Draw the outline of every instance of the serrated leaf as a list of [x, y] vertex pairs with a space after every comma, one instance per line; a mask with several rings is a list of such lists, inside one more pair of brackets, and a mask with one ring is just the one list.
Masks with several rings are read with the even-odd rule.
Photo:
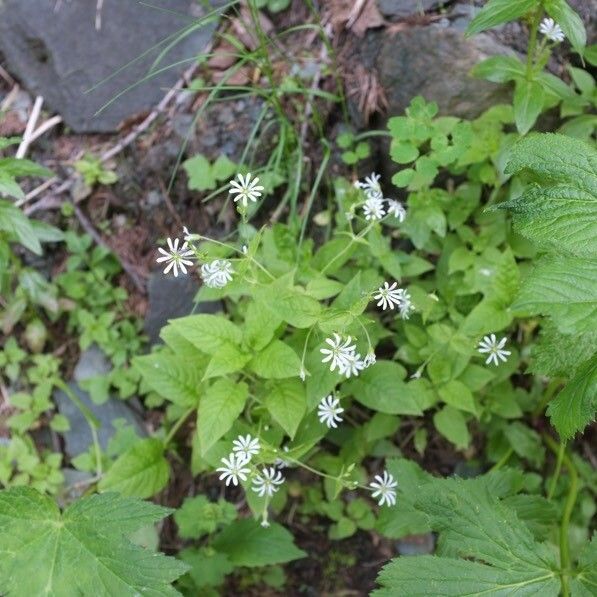
[[155, 523], [169, 513], [167, 509], [148, 503], [111, 494], [96, 495], [78, 500], [61, 513], [52, 500], [30, 488], [22, 487], [0, 492], [0, 592], [17, 597], [29, 597], [33, 595], [97, 595], [102, 597], [147, 595], [153, 597], [179, 594], [169, 585], [189, 568], [182, 562], [134, 545], [125, 536], [147, 525]]
[[590, 597], [595, 595], [597, 584], [597, 534], [594, 534], [590, 543], [584, 549], [579, 557], [578, 568], [576, 575], [571, 582], [571, 588], [573, 597]]
[[558, 395], [549, 405], [547, 413], [550, 417], [552, 424], [556, 429], [563, 440], [568, 440], [594, 420], [597, 409], [597, 355], [588, 361], [580, 366], [576, 374]]
[[571, 257], [545, 257], [539, 261], [524, 281], [516, 301], [512, 306], [512, 310], [524, 314], [540, 314], [552, 317], [559, 330], [564, 333], [578, 333], [593, 332], [597, 330], [597, 262]]
[[169, 465], [164, 456], [164, 445], [161, 440], [154, 438], [146, 438], [137, 442], [116, 460], [101, 480], [98, 486], [101, 491], [116, 491], [126, 496], [133, 496], [143, 498], [151, 497], [164, 488], [168, 482], [170, 473]]
[[256, 374], [265, 379], [281, 379], [298, 376], [301, 368], [301, 360], [292, 348], [280, 340], [275, 340], [254, 357], [249, 366]]
[[259, 522], [251, 519], [245, 519], [234, 522], [222, 531], [214, 540], [212, 545], [218, 552], [225, 553], [235, 566], [257, 567], [284, 563], [307, 556], [304, 552], [294, 545], [292, 535], [283, 527], [275, 522], [266, 528], [262, 527]]
[[465, 34], [469, 36], [504, 23], [520, 18], [528, 12], [539, 5], [539, 0], [489, 0], [470, 23]]
[[188, 176], [188, 189], [202, 191], [215, 189], [216, 185], [216, 181], [214, 175], [211, 165], [205, 156], [199, 154], [184, 161], [182, 165]]
[[198, 415], [198, 431], [202, 453], [204, 453], [230, 429], [243, 410], [248, 396], [248, 387], [244, 382], [236, 383], [226, 377], [214, 383], [201, 398]]
[[212, 502], [205, 495], [199, 495], [192, 498], [185, 499], [182, 505], [174, 514], [174, 518], [178, 527], [178, 533], [181, 538], [186, 539], [198, 539], [207, 534], [213, 533], [221, 526], [227, 525], [236, 519], [237, 513], [236, 509], [234, 505], [221, 499], [216, 502]]
[[498, 499], [485, 477], [466, 481], [455, 479], [434, 480], [421, 487], [415, 500], [415, 508], [426, 514], [433, 529], [439, 533], [437, 555], [395, 559], [383, 569], [378, 581], [385, 587], [372, 595], [440, 595], [453, 596], [487, 594], [505, 596], [515, 593], [522, 595], [542, 594], [557, 597], [560, 587], [558, 566], [552, 551], [545, 545], [535, 541], [530, 531], [518, 518], [515, 512]]
[[306, 411], [306, 398], [304, 386], [297, 378], [268, 383], [264, 402], [266, 407], [274, 419], [292, 439]]

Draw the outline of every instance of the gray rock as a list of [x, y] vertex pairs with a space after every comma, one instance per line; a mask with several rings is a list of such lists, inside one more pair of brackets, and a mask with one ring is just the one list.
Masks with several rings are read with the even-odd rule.
[[[139, 435], [146, 435], [145, 431], [141, 422], [126, 402], [110, 397], [105, 403], [98, 405], [92, 402], [88, 394], [84, 391], [74, 382], [69, 382], [69, 388], [79, 399], [84, 406], [90, 410], [100, 423], [98, 431], [98, 440], [103, 450], [107, 448], [108, 442], [114, 433], [113, 421], [117, 419], [125, 419], [128, 424], [134, 425]], [[78, 407], [62, 390], [55, 390], [54, 395], [54, 401], [60, 413], [68, 418], [70, 422], [70, 430], [63, 434], [65, 442], [65, 450], [69, 457], [74, 457], [88, 450], [92, 443], [92, 436], [88, 423]]]
[[[166, 325], [170, 319], [181, 317], [191, 314], [194, 308], [194, 298], [200, 286], [194, 276], [184, 276], [174, 277], [158, 271], [151, 275], [148, 285], [149, 308], [145, 319], [144, 328], [152, 345], [160, 342], [159, 334], [162, 327]], [[195, 312], [212, 313], [221, 310], [221, 304], [217, 302], [205, 302], [197, 305]]]
[[[187, 26], [193, 18], [184, 16], [199, 5], [193, 0], [156, 0], [152, 3], [169, 10], [162, 10], [141, 5], [137, 0], [122, 0], [104, 3], [101, 30], [94, 29], [97, 0], [73, 0], [60, 2], [32, 0], [4, 0], [0, 5], [0, 51], [4, 54], [9, 70], [34, 93], [44, 96], [49, 107], [60, 114], [71, 128], [78, 132], [113, 132], [124, 119], [150, 108], [162, 98], [165, 88], [171, 87], [190, 62], [172, 68], [127, 92], [99, 115], [93, 114], [119, 93], [144, 77], [164, 46], [153, 51], [94, 90], [86, 93], [92, 87], [167, 37]], [[212, 21], [186, 37], [166, 54], [158, 68], [189, 58], [202, 52], [216, 27], [216, 20]]]
[[409, 28], [394, 35], [386, 34], [380, 37], [375, 63], [381, 84], [385, 91], [389, 106], [387, 112], [389, 116], [402, 114], [414, 96], [421, 95], [427, 100], [438, 102], [440, 113], [467, 118], [474, 118], [491, 106], [507, 98], [504, 88], [492, 83], [472, 78], [470, 74], [471, 68], [482, 59], [497, 54], [512, 54], [510, 50], [487, 35], [481, 34], [466, 40], [461, 32], [449, 27], [428, 26]]
[[433, 554], [435, 547], [435, 538], [432, 532], [420, 535], [411, 535], [401, 539], [396, 542], [396, 547], [400, 556], [412, 556]]
[[94, 344], [81, 354], [74, 370], [73, 377], [76, 383], [93, 377], [107, 374], [111, 369], [111, 365], [107, 357], [98, 346]]
[[439, 8], [444, 4], [446, 4], [446, 0], [378, 0], [378, 7], [383, 16], [390, 18], [404, 18]]

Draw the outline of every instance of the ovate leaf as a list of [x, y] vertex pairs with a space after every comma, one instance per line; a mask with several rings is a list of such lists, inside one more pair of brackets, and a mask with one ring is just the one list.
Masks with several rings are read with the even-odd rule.
[[298, 379], [289, 379], [276, 382], [271, 382], [266, 389], [265, 405], [275, 421], [281, 426], [292, 439], [301, 421], [306, 410], [306, 398], [304, 386]]
[[515, 121], [518, 131], [521, 135], [525, 135], [533, 126], [542, 110], [544, 101], [544, 92], [543, 88], [539, 83], [525, 79], [519, 79], [516, 84], [513, 102]]
[[99, 490], [104, 491], [115, 491], [123, 495], [147, 498], [154, 495], [165, 487], [169, 479], [169, 466], [164, 454], [164, 445], [161, 440], [154, 438], [147, 438], [137, 442], [117, 459], [99, 483]]
[[226, 377], [216, 381], [201, 398], [198, 415], [198, 430], [202, 454], [204, 453], [231, 428], [238, 417], [243, 411], [248, 394], [248, 387], [244, 382], [236, 383]]
[[169, 510], [152, 504], [111, 494], [102, 494], [83, 498], [73, 503], [62, 514], [53, 501], [30, 488], [20, 487], [0, 492], [0, 593], [17, 597], [29, 597], [33, 595], [97, 595], [102, 597], [148, 595], [178, 595], [170, 584], [188, 569], [184, 563], [135, 545], [128, 540], [126, 536], [145, 526], [153, 524], [168, 514]]
[[236, 325], [226, 319], [222, 316], [206, 314], [192, 315], [174, 320], [170, 323], [176, 331], [195, 346], [202, 352], [208, 354], [214, 354], [217, 349], [225, 343], [230, 343], [236, 345], [240, 344], [242, 337], [242, 332]]
[[266, 528], [262, 527], [259, 522], [252, 519], [245, 519], [234, 522], [222, 531], [213, 541], [212, 546], [219, 552], [226, 554], [232, 563], [237, 566], [257, 567], [284, 563], [307, 556], [304, 552], [294, 545], [292, 535], [283, 527], [275, 522]]
[[568, 440], [594, 420], [597, 409], [597, 356], [594, 356], [581, 366], [574, 377], [570, 380], [566, 386], [550, 404], [547, 411], [552, 423], [563, 440]]
[[469, 36], [504, 23], [518, 19], [534, 8], [538, 6], [540, 2], [539, 0], [489, 0], [470, 23], [465, 34]]

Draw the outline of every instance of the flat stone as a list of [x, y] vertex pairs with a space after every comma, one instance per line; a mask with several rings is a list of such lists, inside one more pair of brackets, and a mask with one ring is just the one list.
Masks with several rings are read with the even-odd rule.
[[[69, 387], [85, 407], [89, 409], [100, 422], [100, 427], [97, 432], [99, 442], [103, 450], [107, 449], [108, 442], [114, 433], [113, 421], [117, 419], [124, 419], [129, 424], [135, 426], [138, 435], [142, 436], [146, 435], [143, 425], [137, 416], [125, 402], [111, 396], [105, 403], [98, 405], [92, 402], [87, 392], [83, 391], [75, 382], [69, 382]], [[53, 395], [54, 401], [60, 413], [68, 418], [70, 423], [70, 430], [62, 434], [65, 442], [65, 452], [72, 458], [88, 450], [92, 443], [92, 436], [88, 423], [79, 409], [69, 397], [61, 390], [56, 390]]]
[[[67, 124], [76, 132], [114, 132], [122, 121], [153, 107], [189, 66], [190, 61], [168, 70], [133, 88], [95, 117], [98, 110], [122, 91], [140, 80], [146, 75], [164, 46], [158, 48], [117, 74], [118, 69], [135, 59], [167, 37], [189, 25], [202, 4], [192, 0], [155, 0], [151, 3], [166, 10], [144, 6], [136, 0], [121, 0], [104, 3], [100, 30], [95, 29], [96, 0], [64, 0], [60, 2], [33, 0], [0, 0], [0, 49], [12, 74], [23, 82], [30, 91], [45, 98], [47, 106], [62, 116]], [[159, 68], [193, 57], [203, 51], [217, 26], [217, 18], [193, 32], [171, 48], [159, 64]], [[110, 75], [116, 75], [92, 91], [87, 91]], [[212, 0], [214, 7], [218, 0]]]
[[388, 101], [388, 116], [401, 115], [414, 96], [421, 95], [428, 101], [438, 102], [440, 113], [467, 118], [474, 118], [491, 106], [505, 100], [507, 96], [504, 87], [471, 77], [469, 70], [482, 59], [498, 54], [513, 54], [510, 49], [483, 33], [466, 40], [463, 33], [451, 27], [432, 26], [413, 27], [395, 34], [386, 34], [381, 36], [375, 60], [375, 66]]
[[378, 0], [377, 4], [380, 12], [386, 17], [391, 18], [404, 18], [421, 13], [421, 11], [425, 12], [439, 8], [442, 4], [446, 4], [445, 0]]
[[97, 345], [93, 344], [81, 354], [73, 372], [73, 379], [78, 382], [97, 376], [106, 375], [111, 369], [111, 365], [108, 359], [101, 349]]
[[144, 328], [152, 344], [160, 343], [159, 332], [167, 324], [169, 320], [189, 315], [193, 312], [198, 313], [214, 313], [222, 309], [221, 302], [202, 302], [195, 307], [194, 298], [199, 289], [199, 284], [196, 278], [190, 275], [175, 277], [171, 275], [165, 275], [160, 271], [152, 273], [148, 285], [149, 308], [145, 319]]

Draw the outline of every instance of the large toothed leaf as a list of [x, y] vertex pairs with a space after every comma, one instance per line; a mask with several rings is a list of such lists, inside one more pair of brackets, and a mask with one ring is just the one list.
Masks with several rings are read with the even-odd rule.
[[168, 514], [169, 510], [149, 503], [112, 494], [103, 494], [82, 498], [61, 512], [53, 500], [30, 488], [22, 487], [0, 492], [0, 593], [17, 597], [49, 595], [72, 597], [79, 595], [96, 595], [102, 597], [144, 595], [154, 597], [179, 594], [169, 584], [188, 570], [182, 562], [134, 545], [126, 537], [138, 529], [156, 522]]

